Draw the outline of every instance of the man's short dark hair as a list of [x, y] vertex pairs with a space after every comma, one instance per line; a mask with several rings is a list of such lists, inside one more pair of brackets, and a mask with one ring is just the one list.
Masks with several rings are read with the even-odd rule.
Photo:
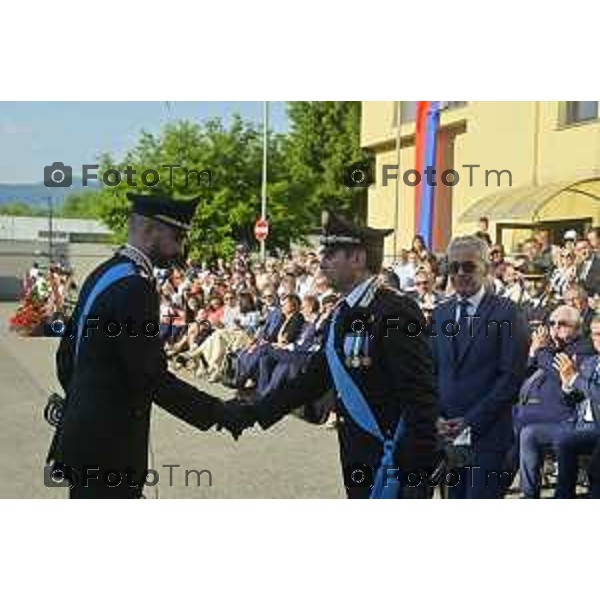
[[598, 237], [600, 237], [600, 226], [594, 226], [589, 229], [588, 234], [593, 233]]
[[383, 269], [380, 274], [381, 280], [388, 286], [399, 291], [400, 287], [400, 280], [397, 274], [393, 270], [389, 269]]
[[293, 293], [284, 296], [282, 301], [284, 302], [288, 300], [292, 302], [298, 310], [299, 310], [301, 306], [301, 302], [300, 298], [297, 294]]

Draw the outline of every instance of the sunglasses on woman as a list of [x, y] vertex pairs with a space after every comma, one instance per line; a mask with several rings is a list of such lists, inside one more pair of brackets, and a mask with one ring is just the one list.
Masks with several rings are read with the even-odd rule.
[[561, 320], [555, 321], [556, 320], [551, 320], [548, 322], [550, 327], [555, 327], [553, 326], [560, 327], [569, 327], [573, 326], [569, 323]]

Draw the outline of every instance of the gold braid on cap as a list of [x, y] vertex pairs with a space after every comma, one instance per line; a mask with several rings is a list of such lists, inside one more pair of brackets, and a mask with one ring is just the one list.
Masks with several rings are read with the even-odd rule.
[[320, 242], [322, 245], [345, 244], [360, 244], [364, 242], [359, 238], [349, 236], [333, 235], [329, 235], [320, 237]]
[[167, 215], [159, 214], [157, 215], [151, 215], [153, 219], [160, 221], [168, 225], [174, 226], [182, 229], [189, 230], [191, 229], [190, 225], [178, 220], [173, 217]]

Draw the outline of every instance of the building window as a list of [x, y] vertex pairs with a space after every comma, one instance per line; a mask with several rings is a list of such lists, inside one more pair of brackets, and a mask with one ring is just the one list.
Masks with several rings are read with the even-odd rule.
[[598, 118], [598, 101], [568, 101], [563, 103], [562, 124], [567, 125], [592, 120]]
[[[52, 239], [63, 240], [68, 240], [68, 233], [63, 231], [53, 230], [52, 233]], [[37, 232], [40, 239], [46, 239], [50, 238], [50, 230], [43, 231], [45, 230], [41, 230]]]
[[446, 109], [451, 110], [461, 108], [467, 105], [467, 101], [447, 101], [445, 107]]
[[402, 124], [416, 121], [417, 101], [400, 101], [401, 109], [400, 118]]
[[[400, 116], [401, 124], [412, 122], [416, 121], [417, 105], [417, 101], [400, 101]], [[442, 101], [443, 110], [451, 110], [461, 108], [467, 105], [467, 101]], [[393, 104], [393, 115], [392, 126], [396, 126], [398, 119], [398, 103], [396, 100]]]
[[109, 233], [71, 233], [69, 241], [72, 243], [110, 243], [112, 239], [112, 235]]

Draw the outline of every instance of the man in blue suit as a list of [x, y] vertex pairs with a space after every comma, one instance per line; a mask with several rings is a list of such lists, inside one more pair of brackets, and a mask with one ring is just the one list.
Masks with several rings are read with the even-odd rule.
[[591, 323], [591, 337], [596, 355], [587, 358], [578, 369], [575, 360], [566, 353], [557, 354], [554, 364], [559, 373], [566, 396], [565, 400], [576, 405], [578, 418], [575, 429], [561, 438], [557, 447], [558, 477], [555, 498], [575, 498], [578, 470], [578, 456], [592, 454], [592, 460], [588, 469], [590, 482], [590, 494], [592, 498], [600, 498], [600, 347], [600, 316], [595, 316]]
[[237, 373], [236, 377], [239, 388], [243, 385], [249, 377], [257, 371], [260, 358], [269, 345], [277, 340], [278, 334], [285, 320], [285, 316], [279, 306], [274, 306], [267, 314], [264, 324], [257, 334], [254, 342], [239, 354], [237, 362]]
[[336, 295], [330, 295], [324, 299], [322, 312], [320, 314], [318, 300], [313, 296], [306, 296], [302, 302], [302, 311], [305, 321], [301, 334], [295, 342], [284, 347], [273, 346], [261, 357], [259, 365], [259, 375], [257, 387], [257, 395], [261, 397], [271, 393], [295, 377], [307, 364], [312, 354], [320, 348], [325, 332], [325, 326], [331, 311], [337, 300]]
[[488, 249], [486, 244], [475, 235], [453, 238], [448, 249], [448, 271], [457, 296], [434, 309], [430, 332], [437, 380], [441, 417], [438, 421], [438, 430], [450, 447], [462, 446], [466, 462], [447, 478], [449, 498], [497, 498], [502, 496], [501, 472], [506, 453], [512, 443], [512, 425], [511, 410], [524, 376], [529, 341], [528, 328], [523, 315], [512, 301], [496, 296], [486, 289], [485, 283], [488, 271]]

